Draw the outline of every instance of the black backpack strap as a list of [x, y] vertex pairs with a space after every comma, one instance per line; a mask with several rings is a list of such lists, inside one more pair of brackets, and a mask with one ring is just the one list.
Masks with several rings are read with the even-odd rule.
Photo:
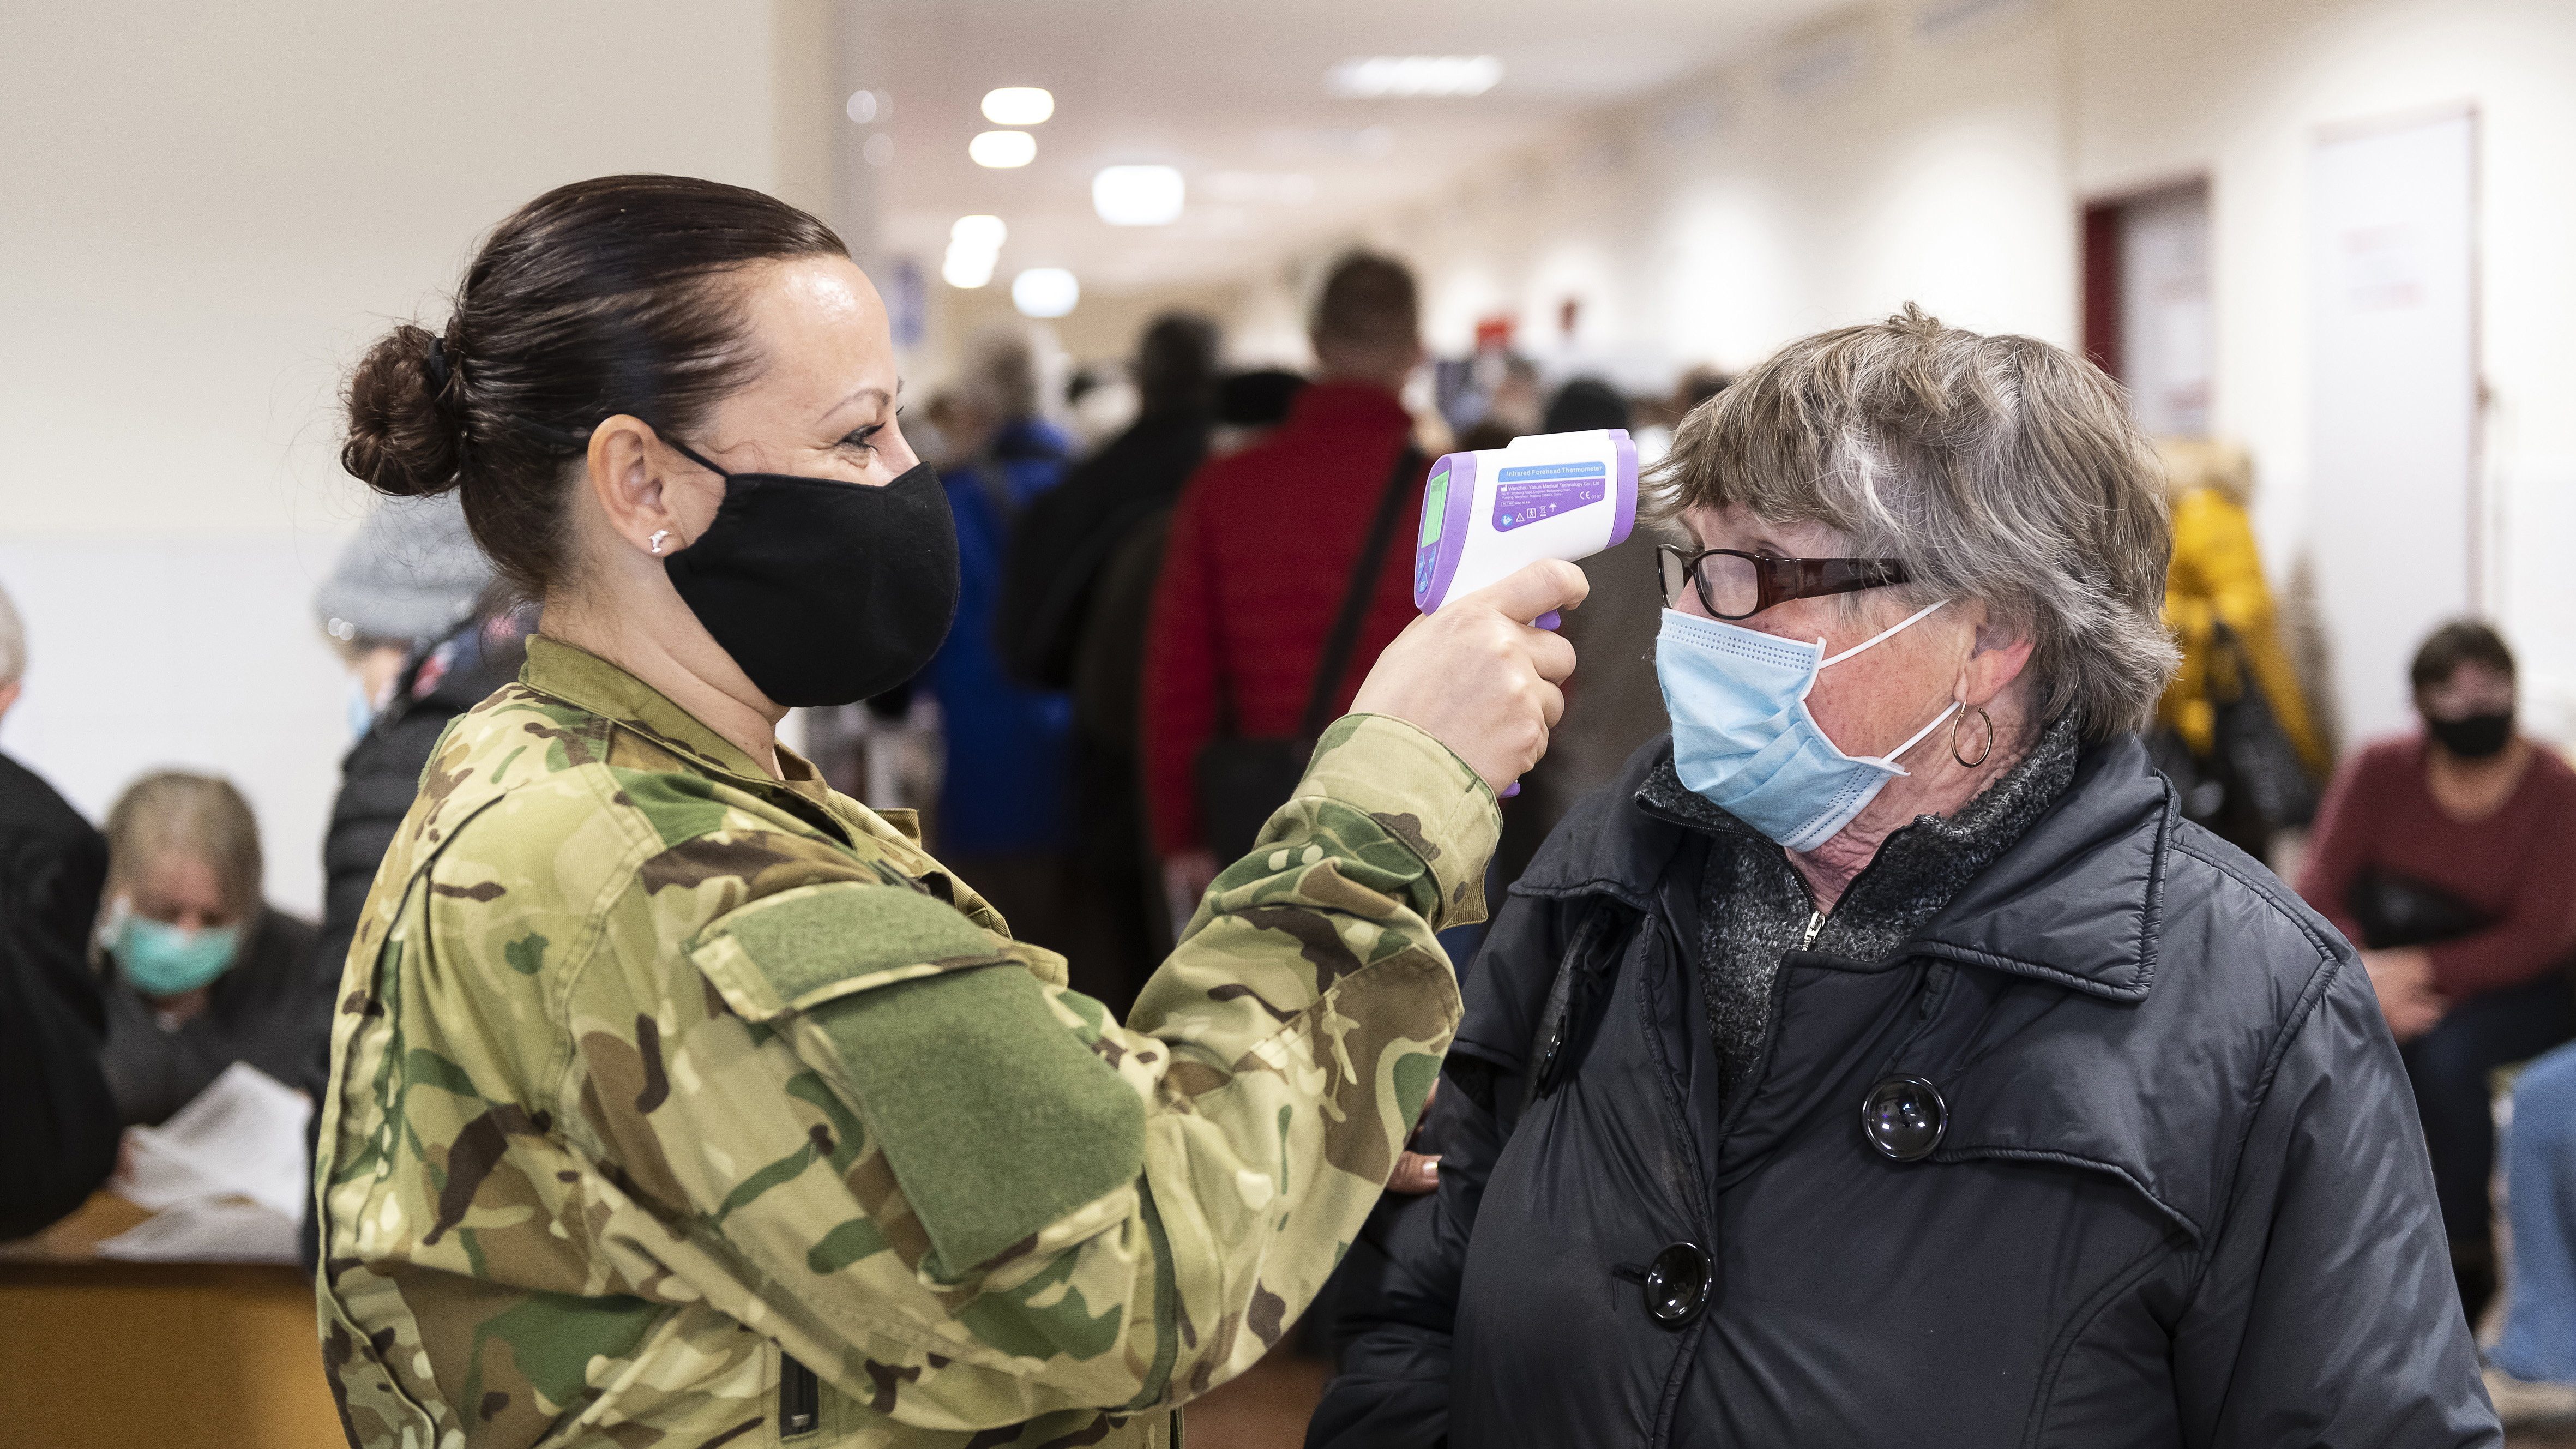
[[1409, 439], [1396, 460], [1319, 661], [1297, 737], [1308, 742], [1319, 737], [1327, 721], [1376, 590], [1385, 555], [1416, 472], [1425, 460]]

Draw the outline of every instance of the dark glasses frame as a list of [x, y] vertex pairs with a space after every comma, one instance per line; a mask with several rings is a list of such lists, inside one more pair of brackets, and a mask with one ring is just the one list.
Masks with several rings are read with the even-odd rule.
[[[1778, 604], [1797, 599], [1860, 591], [1910, 582], [1910, 574], [1902, 561], [1890, 559], [1787, 558], [1728, 549], [1685, 550], [1666, 543], [1657, 545], [1657, 582], [1666, 608], [1674, 605], [1678, 592], [1666, 575], [1667, 559], [1689, 579], [1710, 616], [1731, 621], [1750, 617]], [[1741, 559], [1753, 565], [1758, 599], [1753, 609], [1730, 614], [1717, 607], [1701, 564], [1713, 555]]]

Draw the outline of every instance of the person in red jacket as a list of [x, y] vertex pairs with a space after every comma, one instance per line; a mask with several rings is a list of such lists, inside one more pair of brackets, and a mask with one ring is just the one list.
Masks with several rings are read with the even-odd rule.
[[[1207, 461], [1185, 487], [1173, 517], [1152, 614], [1144, 679], [1145, 774], [1152, 833], [1176, 912], [1187, 912], [1218, 867], [1203, 838], [1193, 762], [1222, 726], [1243, 737], [1287, 737], [1298, 727], [1328, 633], [1393, 470], [1413, 431], [1397, 393], [1421, 358], [1415, 280], [1402, 263], [1356, 251], [1333, 266], [1311, 318], [1310, 335], [1320, 370], [1274, 434], [1246, 450]], [[1389, 547], [1332, 713], [1344, 710], [1373, 659], [1412, 618], [1409, 536]], [[1417, 468], [1402, 521], [1417, 518], [1425, 468]]]
[[2359, 946], [2389, 1026], [2399, 1042], [2418, 1104], [2467, 1315], [2475, 1323], [2495, 1283], [2488, 1189], [2495, 1150], [2489, 1074], [2576, 1037], [2576, 989], [2568, 970], [2576, 950], [2576, 770], [2515, 732], [2516, 670], [2504, 641], [2484, 623], [2444, 625], [2421, 645], [2410, 672], [2423, 731], [2374, 742], [2344, 764], [2327, 791], [2299, 883], [2300, 894]]

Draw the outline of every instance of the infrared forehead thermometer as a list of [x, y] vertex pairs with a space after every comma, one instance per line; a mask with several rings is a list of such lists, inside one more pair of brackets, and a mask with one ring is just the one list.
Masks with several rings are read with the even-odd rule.
[[[1547, 557], [1576, 562], [1624, 541], [1632, 530], [1636, 511], [1638, 471], [1635, 447], [1624, 428], [1523, 436], [1503, 448], [1443, 454], [1433, 465], [1427, 481], [1414, 570], [1414, 601], [1425, 614], [1501, 579], [1525, 565]], [[1554, 629], [1561, 621], [1554, 610], [1532, 621], [1540, 628]], [[1500, 792], [1506, 798], [1520, 793], [1516, 781]]]
[[[1425, 614], [1544, 558], [1578, 561], [1625, 541], [1634, 527], [1639, 472], [1635, 447], [1624, 428], [1523, 436], [1503, 448], [1445, 454], [1433, 464], [1426, 486], [1413, 581], [1415, 604]], [[1541, 628], [1556, 628], [1559, 617], [1553, 611], [1534, 621]]]

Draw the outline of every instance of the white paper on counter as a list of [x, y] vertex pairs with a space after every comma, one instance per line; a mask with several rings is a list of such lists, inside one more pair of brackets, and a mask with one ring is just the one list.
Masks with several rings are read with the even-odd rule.
[[162, 1126], [128, 1129], [125, 1169], [113, 1189], [140, 1207], [159, 1210], [210, 1198], [243, 1198], [291, 1224], [301, 1221], [311, 1184], [303, 1137], [313, 1107], [307, 1097], [246, 1063], [236, 1062]]
[[99, 1243], [94, 1251], [102, 1258], [131, 1261], [296, 1263], [298, 1219], [285, 1218], [267, 1207], [241, 1197], [197, 1198], [164, 1208], [136, 1227]]

